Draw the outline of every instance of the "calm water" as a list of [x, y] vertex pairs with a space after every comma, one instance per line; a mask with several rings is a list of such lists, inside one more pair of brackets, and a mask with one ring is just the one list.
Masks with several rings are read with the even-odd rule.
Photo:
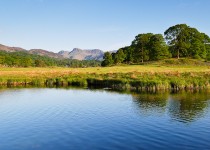
[[68, 89], [9, 89], [5, 90], [0, 90], [0, 150], [7, 150], [44, 149], [42, 150], [65, 149], [210, 149], [210, 94], [205, 92], [201, 93], [188, 93], [170, 94], [166, 93], [154, 94], [125, 94], [107, 91]]

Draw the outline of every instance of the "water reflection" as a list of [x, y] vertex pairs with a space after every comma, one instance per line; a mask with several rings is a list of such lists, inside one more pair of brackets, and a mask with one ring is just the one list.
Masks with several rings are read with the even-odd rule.
[[[137, 113], [142, 116], [152, 116], [156, 115], [161, 116], [165, 115], [169, 117], [171, 119], [175, 121], [177, 121], [185, 123], [189, 123], [197, 120], [205, 115], [209, 111], [210, 99], [210, 92], [208, 91], [185, 91], [176, 93], [164, 92], [165, 91], [154, 93], [143, 92], [139, 93], [131, 93], [127, 91], [120, 91], [106, 90], [107, 94], [108, 93], [116, 94], [117, 97], [120, 94], [130, 95], [132, 100], [133, 100], [132, 107], [134, 107], [135, 108], [133, 110]], [[22, 85], [19, 87], [12, 88], [4, 87], [0, 87], [0, 94], [2, 93], [7, 92], [12, 89], [14, 90], [23, 89]], [[83, 92], [84, 88], [83, 89], [76, 87], [59, 87], [59, 89], [61, 89], [74, 90], [80, 92], [78, 93]], [[104, 92], [105, 90], [101, 89], [86, 89], [93, 92], [95, 91], [95, 92], [99, 91]], [[31, 87], [25, 87], [24, 89], [34, 88], [37, 89], [41, 89], [40, 87], [35, 87], [29, 86]], [[43, 89], [47, 87], [42, 87], [42, 89]]]
[[19, 90], [18, 88], [8, 89], [0, 89], [0, 149], [55, 149], [132, 149], [197, 149], [209, 149], [210, 145], [209, 135], [210, 133], [210, 115], [209, 108], [210, 96], [208, 92], [185, 93], [171, 93], [167, 92], [157, 93], [140, 93], [118, 92], [106, 90], [82, 89], [74, 89], [69, 88], [57, 89], [41, 88], [27, 89], [29, 88]]
[[168, 105], [167, 103], [168, 111], [168, 112], [171, 118], [182, 122], [191, 122], [196, 120], [202, 117], [205, 113], [205, 110], [206, 112], [209, 105], [208, 105], [210, 98], [210, 96], [208, 92], [204, 92], [184, 92], [176, 94], [171, 94], [170, 98], [168, 100]]
[[134, 103], [134, 107], [137, 107], [141, 109], [136, 109], [134, 110], [138, 110], [140, 115], [148, 116], [151, 115], [156, 114], [160, 114], [158, 115], [164, 114], [166, 108], [167, 100], [169, 96], [169, 93], [143, 93], [139, 94], [132, 94], [132, 96]]
[[208, 91], [196, 92], [188, 92], [184, 92], [174, 93], [170, 94], [166, 92], [167, 93], [150, 93], [132, 94], [133, 101], [135, 106], [139, 107], [138, 111], [140, 115], [162, 115], [166, 114], [173, 120], [179, 121], [180, 122], [187, 123], [198, 120], [200, 118], [208, 111], [210, 100], [210, 95]]

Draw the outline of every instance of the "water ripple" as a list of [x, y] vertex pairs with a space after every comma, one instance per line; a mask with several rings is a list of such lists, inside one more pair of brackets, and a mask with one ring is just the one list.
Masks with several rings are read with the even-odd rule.
[[77, 90], [47, 89], [27, 89], [23, 90], [10, 90], [0, 94], [0, 149], [54, 149], [146, 149], [208, 149], [210, 146], [210, 141], [209, 137], [210, 133], [210, 118], [209, 97], [197, 94], [195, 96], [197, 100], [191, 99], [182, 94], [174, 95], [163, 94], [159, 95], [147, 95], [143, 94], [135, 95], [112, 93], [101, 91]]

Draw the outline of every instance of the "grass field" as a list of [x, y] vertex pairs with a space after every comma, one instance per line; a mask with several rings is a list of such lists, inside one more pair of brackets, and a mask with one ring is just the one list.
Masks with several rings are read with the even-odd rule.
[[13, 75], [11, 76], [23, 76], [27, 77], [42, 76], [46, 76], [53, 77], [62, 75], [77, 74], [98, 74], [119, 73], [126, 73], [124, 74], [131, 73], [152, 73], [150, 74], [157, 73], [184, 73], [189, 72], [196, 73], [206, 73], [210, 72], [210, 66], [169, 66], [149, 65], [124, 65], [124, 66], [104, 67], [83, 68], [60, 68], [56, 67], [48, 68], [0, 68], [0, 77]]
[[107, 87], [123, 89], [127, 88], [138, 89], [172, 89], [181, 89], [204, 88], [210, 88], [210, 66], [192, 66], [182, 65], [170, 66], [154, 64], [149, 65], [133, 65], [109, 67], [83, 68], [0, 68], [0, 84], [5, 85], [19, 85], [24, 84], [39, 85], [70, 85], [85, 86], [90, 85]]

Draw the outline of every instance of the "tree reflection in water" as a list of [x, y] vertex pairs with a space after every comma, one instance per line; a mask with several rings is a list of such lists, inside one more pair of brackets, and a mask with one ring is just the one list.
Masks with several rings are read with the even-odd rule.
[[185, 123], [187, 123], [195, 121], [207, 113], [204, 112], [208, 110], [210, 102], [210, 93], [207, 91], [197, 92], [187, 91], [189, 92], [185, 91], [184, 92], [172, 93], [162, 92], [164, 93], [148, 93], [132, 94], [133, 99], [135, 108], [137, 105], [138, 107], [138, 113], [141, 113], [139, 114], [144, 116], [157, 115], [164, 115], [166, 114], [173, 120]]

